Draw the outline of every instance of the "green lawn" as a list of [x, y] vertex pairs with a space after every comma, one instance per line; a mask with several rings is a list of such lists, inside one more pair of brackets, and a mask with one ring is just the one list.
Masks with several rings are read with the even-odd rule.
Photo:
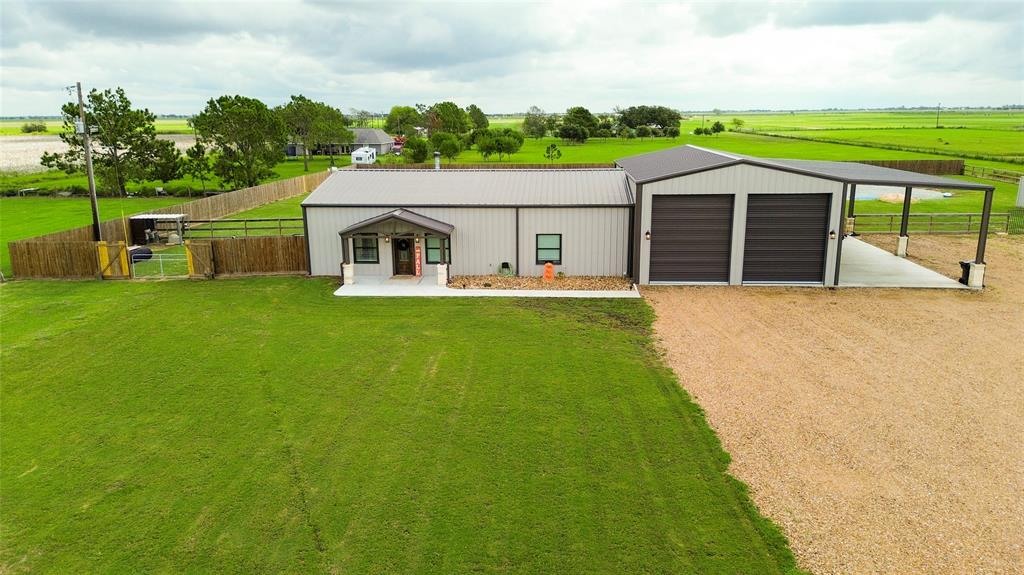
[[[927, 153], [963, 156], [972, 159], [980, 155], [994, 160], [1019, 161], [1024, 160], [1024, 132], [1004, 130], [980, 129], [957, 129], [908, 128], [904, 129], [865, 129], [781, 131], [773, 132], [783, 136], [805, 138], [821, 141], [840, 141], [867, 147], [878, 146], [890, 146]], [[1024, 165], [1017, 165], [1017, 171], [1024, 171]]]
[[[9, 197], [0, 199], [0, 270], [6, 275], [10, 275], [10, 257], [7, 248], [8, 242], [88, 225], [92, 223], [90, 203], [87, 198]], [[180, 203], [188, 198], [162, 198], [100, 198], [99, 209], [102, 220], [120, 219], [122, 213], [129, 215]]]
[[[21, 136], [44, 135], [59, 135], [63, 129], [63, 122], [59, 119], [37, 120], [22, 120], [0, 120], [0, 136], [13, 135]], [[159, 118], [154, 122], [158, 134], [189, 134], [193, 133], [186, 120], [182, 118]], [[26, 123], [34, 123], [42, 120], [47, 126], [47, 132], [26, 134], [21, 131], [21, 127]]]
[[780, 532], [754, 511], [742, 485], [725, 474], [728, 459], [706, 422], [652, 346], [649, 309], [642, 301], [483, 299], [342, 299], [333, 297], [334, 281], [299, 278], [266, 278], [241, 280], [140, 282], [14, 282], [2, 286], [3, 438], [0, 565], [11, 572], [422, 573], [782, 573], [794, 563]]

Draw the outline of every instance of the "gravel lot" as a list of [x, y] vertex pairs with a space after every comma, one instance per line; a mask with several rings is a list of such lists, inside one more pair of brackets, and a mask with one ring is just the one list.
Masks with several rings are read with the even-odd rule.
[[[47, 170], [38, 163], [43, 152], [53, 152], [64, 151], [68, 148], [56, 135], [42, 135], [38, 136], [6, 136], [0, 137], [0, 171], [34, 172]], [[177, 148], [183, 152], [194, 143], [194, 137], [190, 135], [160, 135], [159, 138], [174, 141]]]
[[[987, 289], [980, 293], [939, 290], [858, 290], [658, 287], [642, 290], [657, 312], [656, 329], [671, 366], [702, 407], [733, 458], [732, 473], [749, 484], [756, 504], [785, 529], [802, 567], [817, 573], [1024, 573], [1024, 269], [1024, 237], [989, 239]], [[911, 236], [910, 256], [937, 270], [957, 278], [958, 260], [973, 257], [975, 237]], [[896, 242], [892, 237], [862, 236], [885, 248]]]

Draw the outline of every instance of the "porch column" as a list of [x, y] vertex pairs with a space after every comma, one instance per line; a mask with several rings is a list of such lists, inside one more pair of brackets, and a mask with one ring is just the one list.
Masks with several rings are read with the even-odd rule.
[[342, 277], [343, 285], [353, 285], [355, 280], [354, 267], [350, 255], [350, 246], [351, 236], [342, 236], [343, 257], [342, 270]]
[[909, 239], [908, 234], [908, 229], [912, 192], [912, 187], [906, 186], [905, 190], [900, 229], [900, 235], [898, 239], [898, 243], [896, 255], [902, 257], [906, 257]]
[[440, 252], [439, 263], [437, 266], [437, 285], [444, 287], [448, 285], [448, 267], [446, 253], [446, 249], [450, 241], [450, 236], [440, 238]]
[[987, 237], [990, 220], [990, 215], [994, 192], [990, 189], [985, 191], [984, 201], [979, 233], [979, 237], [976, 254], [974, 262], [976, 264], [984, 265], [984, 260]]

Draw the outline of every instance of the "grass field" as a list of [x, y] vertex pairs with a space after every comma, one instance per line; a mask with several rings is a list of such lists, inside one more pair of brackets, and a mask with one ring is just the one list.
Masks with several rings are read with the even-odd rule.
[[783, 573], [793, 566], [792, 556], [778, 530], [752, 509], [743, 487], [724, 473], [729, 457], [652, 346], [650, 309], [641, 301], [334, 299], [334, 282], [295, 277], [201, 282], [16, 282], [2, 286], [4, 438], [0, 508], [4, 537], [0, 560], [5, 572], [432, 573]]
[[[57, 169], [43, 172], [25, 173], [0, 172], [0, 194], [10, 193], [29, 188], [36, 188], [51, 192], [75, 189], [83, 192], [87, 191], [87, 177], [83, 174], [69, 175]], [[203, 183], [188, 176], [165, 183], [158, 181], [130, 182], [126, 186], [130, 194], [153, 195], [157, 187], [163, 188], [167, 193], [187, 196], [188, 192], [201, 198], [204, 188]], [[274, 169], [275, 175], [264, 182], [290, 178], [304, 174], [303, 163], [299, 158], [289, 158], [277, 165]], [[310, 172], [327, 170], [330, 166], [330, 157], [313, 157], [309, 163]], [[344, 155], [334, 157], [335, 166], [350, 165], [350, 156]], [[221, 190], [224, 186], [218, 181], [206, 181], [205, 190]], [[109, 190], [98, 187], [100, 195], [109, 194]]]
[[[773, 133], [783, 136], [833, 142], [840, 141], [867, 147], [896, 146], [928, 153], [971, 157], [987, 157], [993, 159], [1018, 162], [1024, 159], [1024, 132], [1019, 131], [984, 129], [961, 129], [901, 128], [897, 129], [864, 129], [777, 131]], [[1017, 171], [1024, 171], [1024, 165], [1017, 165]]]
[[[0, 136], [7, 136], [16, 135], [21, 136], [44, 135], [55, 135], [60, 134], [63, 128], [63, 123], [61, 119], [38, 120], [6, 120], [0, 120]], [[186, 119], [182, 118], [159, 118], [154, 122], [158, 134], [192, 134], [192, 129], [188, 127]], [[47, 127], [47, 131], [28, 134], [22, 132], [21, 127], [26, 123], [32, 123], [43, 120]]]
[[[0, 198], [0, 270], [6, 275], [10, 275], [10, 257], [7, 248], [8, 242], [87, 225], [92, 223], [91, 207], [87, 198], [39, 198], [27, 197], [25, 198]], [[160, 197], [162, 198], [130, 198], [126, 199], [102, 198], [98, 201], [101, 219], [108, 220], [120, 218], [122, 212], [128, 215], [179, 203], [186, 199]]]

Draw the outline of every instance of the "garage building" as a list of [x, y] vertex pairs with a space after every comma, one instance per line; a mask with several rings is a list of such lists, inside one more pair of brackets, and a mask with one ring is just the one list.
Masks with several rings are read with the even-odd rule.
[[[452, 275], [542, 275], [546, 262], [567, 275], [628, 276], [637, 284], [805, 285], [838, 286], [847, 221], [843, 211], [852, 204], [857, 184], [904, 187], [904, 214], [909, 215], [913, 187], [984, 191], [985, 197], [977, 255], [970, 267], [970, 286], [982, 286], [985, 238], [994, 187], [986, 185], [857, 163], [757, 158], [687, 145], [618, 160], [614, 169], [362, 169], [336, 171], [303, 202], [311, 275], [345, 275], [347, 284], [355, 278], [438, 275], [442, 283]], [[898, 255], [905, 255], [908, 237], [904, 216]], [[848, 245], [862, 253], [866, 247], [858, 242]]]

